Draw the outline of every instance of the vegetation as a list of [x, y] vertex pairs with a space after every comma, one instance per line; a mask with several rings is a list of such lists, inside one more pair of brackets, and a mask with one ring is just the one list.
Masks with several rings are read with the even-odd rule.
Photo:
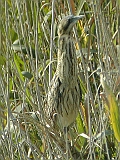
[[[118, 0], [87, 0], [89, 1], [81, 0], [60, 0], [56, 1], [48, 0], [43, 1], [41, 0], [1, 0], [0, 3], [1, 8], [0, 35], [0, 121], [0, 160], [36, 160], [59, 159], [64, 160], [68, 159], [83, 160], [103, 160], [120, 159], [120, 7], [119, 9], [120, 1]], [[64, 16], [69, 14], [80, 15], [80, 14], [85, 15], [85, 18], [77, 23], [73, 33], [76, 41], [76, 48], [78, 60], [78, 73], [82, 89], [83, 95], [80, 107], [80, 112], [75, 123], [70, 128], [66, 136], [62, 132], [54, 130], [51, 126], [45, 124], [50, 122], [43, 113], [44, 109], [44, 99], [46, 95], [51, 77], [55, 74], [57, 60], [57, 28], [60, 21]], [[70, 142], [67, 142], [67, 136]]]

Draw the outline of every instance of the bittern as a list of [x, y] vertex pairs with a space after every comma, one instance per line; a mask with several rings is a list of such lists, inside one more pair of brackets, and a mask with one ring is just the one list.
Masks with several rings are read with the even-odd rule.
[[72, 30], [77, 21], [84, 17], [85, 16], [77, 16], [69, 15], [62, 19], [58, 27], [58, 51], [57, 68], [49, 87], [49, 89], [47, 97], [48, 103], [47, 101], [48, 106], [49, 118], [53, 120], [53, 124], [59, 126], [64, 129], [74, 122], [78, 114], [78, 111], [80, 106], [80, 102], [82, 97], [82, 94], [80, 85], [80, 81], [78, 77], [77, 68], [77, 63], [76, 50], [74, 44], [74, 39], [72, 35]]

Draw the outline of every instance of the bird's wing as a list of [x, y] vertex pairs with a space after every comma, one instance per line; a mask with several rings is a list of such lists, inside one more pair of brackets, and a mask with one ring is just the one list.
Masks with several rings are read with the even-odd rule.
[[60, 91], [61, 86], [61, 82], [58, 76], [55, 74], [50, 84], [49, 89], [47, 96], [47, 100], [48, 104], [49, 113], [53, 113], [52, 114], [59, 112], [57, 111], [58, 107], [58, 106], [60, 102], [60, 98], [62, 93], [61, 92], [63, 91]]

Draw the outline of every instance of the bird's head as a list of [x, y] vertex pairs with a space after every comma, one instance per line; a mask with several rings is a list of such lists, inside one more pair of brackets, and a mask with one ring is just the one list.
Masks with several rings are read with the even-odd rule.
[[77, 21], [84, 17], [84, 15], [77, 16], [71, 15], [64, 17], [61, 21], [58, 27], [58, 36], [61, 36], [65, 34], [70, 34], [70, 32], [71, 32], [73, 27], [76, 23]]

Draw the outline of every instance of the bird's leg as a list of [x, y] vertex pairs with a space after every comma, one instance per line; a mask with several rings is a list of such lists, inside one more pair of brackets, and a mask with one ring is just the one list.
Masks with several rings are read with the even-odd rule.
[[70, 148], [70, 144], [68, 139], [68, 135], [69, 127], [64, 127], [64, 134], [66, 145], [66, 159], [68, 160], [71, 156], [72, 158], [72, 154]]
[[68, 153], [69, 149], [68, 140], [68, 132], [67, 134], [68, 130], [68, 127], [64, 127], [64, 132], [66, 144], [66, 159], [68, 160]]

